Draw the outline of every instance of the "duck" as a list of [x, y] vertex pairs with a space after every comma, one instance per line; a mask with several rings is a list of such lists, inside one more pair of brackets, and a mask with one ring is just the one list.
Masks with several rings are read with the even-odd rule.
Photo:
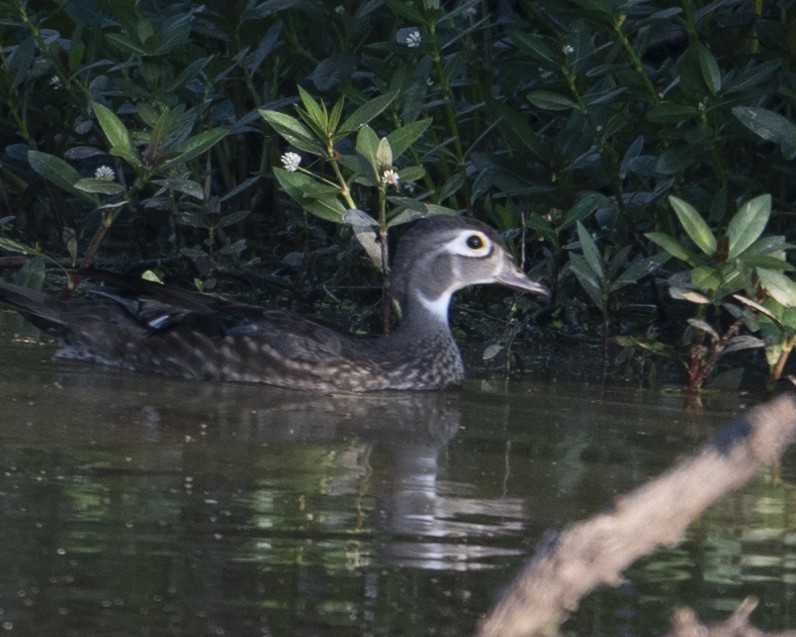
[[58, 300], [36, 291], [7, 283], [0, 283], [0, 302], [18, 311], [26, 320], [64, 344], [58, 357], [88, 361], [127, 370], [196, 380], [258, 383], [293, 389], [326, 392], [359, 392], [385, 390], [439, 390], [460, 384], [465, 377], [464, 363], [447, 321], [452, 295], [464, 287], [482, 284], [497, 284], [543, 296], [550, 295], [545, 285], [528, 277], [514, 262], [503, 240], [493, 228], [476, 220], [458, 216], [434, 216], [417, 221], [401, 236], [391, 268], [392, 294], [400, 310], [401, 321], [389, 335], [368, 337], [346, 334], [295, 313], [232, 301], [217, 295], [178, 289], [142, 279], [120, 287], [113, 276], [103, 285], [91, 286], [87, 297]]

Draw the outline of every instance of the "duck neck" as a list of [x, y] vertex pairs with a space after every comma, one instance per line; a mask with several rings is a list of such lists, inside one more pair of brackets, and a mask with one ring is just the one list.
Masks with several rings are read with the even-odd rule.
[[435, 298], [428, 298], [421, 291], [417, 291], [400, 304], [402, 316], [396, 333], [420, 334], [425, 333], [433, 334], [444, 333], [449, 334], [448, 313], [451, 293], [446, 292]]

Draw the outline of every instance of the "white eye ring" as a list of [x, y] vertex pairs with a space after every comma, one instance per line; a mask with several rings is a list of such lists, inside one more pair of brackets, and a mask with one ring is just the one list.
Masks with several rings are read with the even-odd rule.
[[463, 230], [456, 238], [449, 242], [448, 249], [450, 253], [462, 256], [483, 256], [491, 253], [492, 247], [492, 242], [484, 233], [476, 230]]

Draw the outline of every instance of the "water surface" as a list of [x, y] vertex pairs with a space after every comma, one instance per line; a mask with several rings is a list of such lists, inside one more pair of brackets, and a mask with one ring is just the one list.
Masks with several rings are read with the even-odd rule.
[[[680, 397], [653, 392], [535, 383], [469, 381], [462, 390], [442, 393], [389, 393], [363, 396], [319, 395], [254, 386], [171, 381], [51, 360], [52, 348], [0, 339], [0, 631], [36, 636], [93, 635], [467, 635], [529, 554], [546, 529], [563, 527], [608, 506], [617, 494], [633, 489], [697, 446], [745, 405], [732, 394], [708, 399], [704, 414], [686, 412]], [[620, 589], [593, 592], [564, 628], [573, 634], [648, 635], [664, 631], [673, 607], [689, 603], [707, 620], [721, 619], [749, 592], [764, 600], [752, 618], [766, 630], [796, 627], [796, 539], [795, 454], [789, 453], [777, 474], [770, 472], [712, 508], [690, 531], [680, 547], [660, 551], [632, 567]]]

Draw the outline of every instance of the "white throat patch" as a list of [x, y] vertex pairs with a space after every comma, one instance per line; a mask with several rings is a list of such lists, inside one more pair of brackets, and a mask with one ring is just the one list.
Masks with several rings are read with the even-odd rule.
[[445, 290], [440, 296], [434, 299], [430, 299], [421, 293], [418, 293], [418, 297], [423, 306], [439, 321], [447, 325], [448, 317], [448, 310], [451, 298], [452, 292], [451, 290]]

